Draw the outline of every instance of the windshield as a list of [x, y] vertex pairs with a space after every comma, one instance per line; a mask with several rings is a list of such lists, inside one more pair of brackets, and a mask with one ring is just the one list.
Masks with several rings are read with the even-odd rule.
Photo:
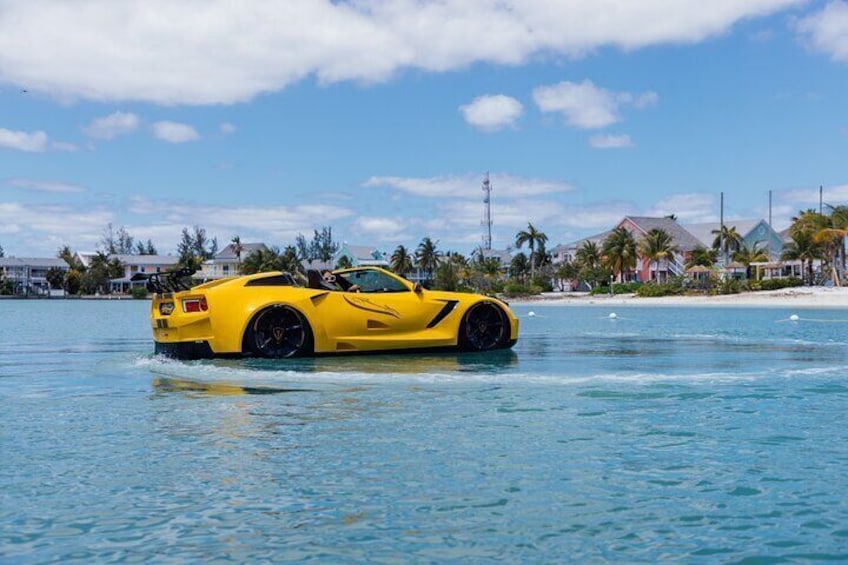
[[348, 284], [341, 284], [345, 287], [356, 285], [360, 292], [405, 292], [409, 290], [402, 282], [382, 272], [374, 270], [364, 270], [336, 274], [337, 278]]

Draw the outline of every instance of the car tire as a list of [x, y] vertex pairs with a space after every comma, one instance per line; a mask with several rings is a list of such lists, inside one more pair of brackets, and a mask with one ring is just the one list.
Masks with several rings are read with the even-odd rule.
[[262, 310], [252, 319], [244, 338], [243, 350], [257, 357], [274, 358], [288, 358], [309, 355], [313, 353], [313, 343], [312, 332], [308, 322], [302, 314], [292, 307], [283, 305], [278, 305]]
[[510, 336], [510, 327], [508, 319], [502, 309], [492, 302], [484, 301], [472, 305], [466, 313], [460, 326], [458, 343], [460, 348], [465, 351], [485, 351], [507, 347]]

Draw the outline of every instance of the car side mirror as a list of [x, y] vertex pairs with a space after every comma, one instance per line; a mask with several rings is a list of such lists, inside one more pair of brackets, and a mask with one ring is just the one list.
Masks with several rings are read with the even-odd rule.
[[416, 282], [413, 287], [414, 292], [417, 293], [421, 293], [423, 287], [420, 282]]

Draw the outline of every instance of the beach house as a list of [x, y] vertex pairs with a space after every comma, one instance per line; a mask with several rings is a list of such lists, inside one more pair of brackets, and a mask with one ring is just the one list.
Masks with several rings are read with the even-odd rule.
[[64, 260], [57, 258], [32, 258], [0, 257], [0, 275], [11, 283], [14, 294], [25, 295], [29, 294], [46, 295], [50, 293], [50, 286], [47, 279], [47, 273], [52, 269], [58, 269], [65, 273], [70, 268]]
[[268, 247], [263, 243], [248, 243], [240, 244], [240, 249], [237, 249], [236, 244], [230, 243], [220, 251], [211, 259], [204, 261], [201, 267], [201, 271], [196, 274], [195, 278], [206, 280], [213, 280], [227, 277], [240, 275], [241, 264], [249, 255], [256, 251], [269, 251]]
[[110, 279], [110, 290], [114, 293], [127, 293], [133, 286], [144, 286], [146, 281], [132, 280], [133, 276], [137, 274], [153, 274], [165, 272], [172, 270], [176, 267], [179, 261], [179, 257], [170, 255], [145, 255], [116, 254], [107, 256], [110, 261], [116, 259], [121, 263], [124, 272], [122, 277]]

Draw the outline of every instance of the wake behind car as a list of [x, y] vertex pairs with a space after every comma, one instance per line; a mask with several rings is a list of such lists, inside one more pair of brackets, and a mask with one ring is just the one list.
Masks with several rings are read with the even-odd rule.
[[149, 277], [147, 288], [153, 292], [151, 319], [156, 352], [178, 358], [189, 359], [219, 356], [248, 356], [274, 358], [367, 352], [445, 349], [465, 351], [487, 351], [512, 347], [518, 339], [518, 321], [504, 301], [478, 294], [431, 291], [376, 266], [323, 272], [308, 270], [308, 285], [301, 286], [288, 273], [274, 272], [223, 279], [191, 287], [183, 283], [186, 272]]

